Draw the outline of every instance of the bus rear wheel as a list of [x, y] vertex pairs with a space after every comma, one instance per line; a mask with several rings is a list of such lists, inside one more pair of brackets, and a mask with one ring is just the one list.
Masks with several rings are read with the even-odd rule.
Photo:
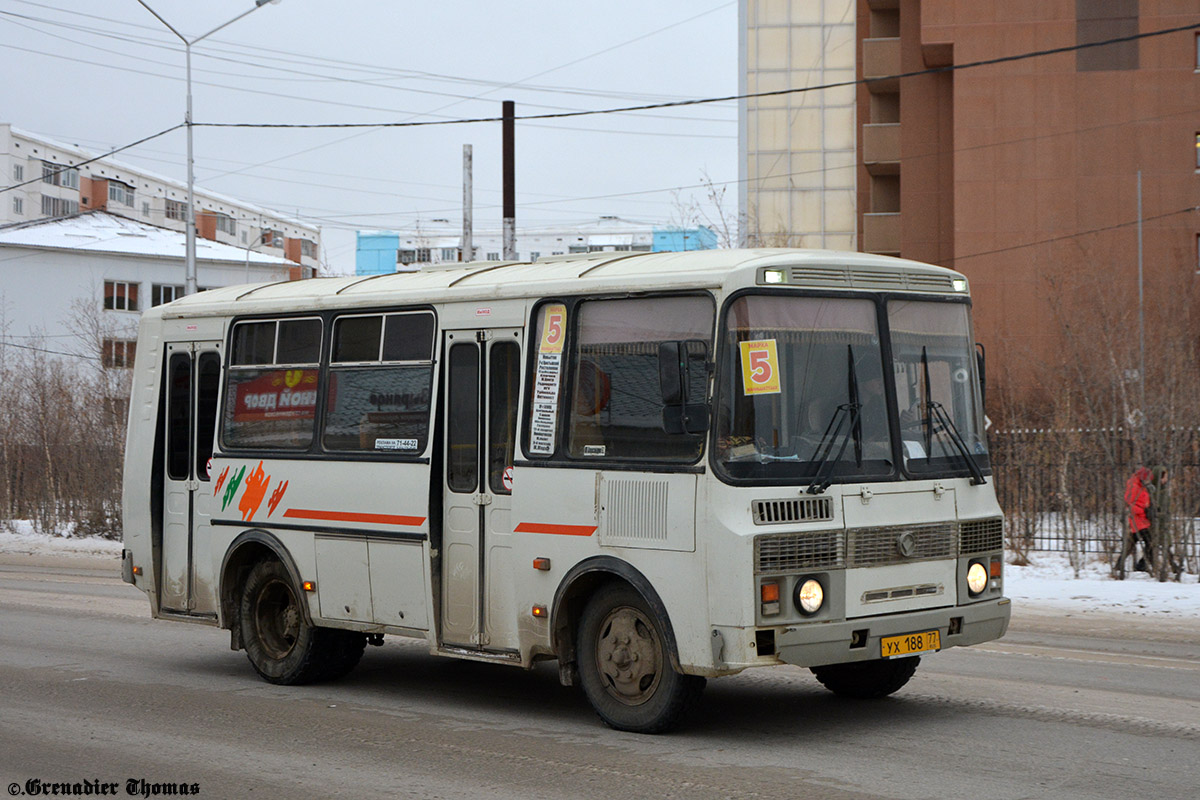
[[899, 690], [911, 679], [921, 661], [919, 656], [894, 659], [882, 659], [812, 667], [811, 671], [822, 685], [839, 696], [860, 699], [882, 698]]
[[268, 682], [287, 685], [309, 683], [341, 677], [351, 671], [362, 656], [366, 638], [361, 633], [314, 627], [306, 622], [297, 592], [286, 569], [277, 561], [261, 561], [253, 567], [244, 585], [240, 607], [240, 622], [243, 641], [249, 661], [257, 673]]
[[590, 704], [604, 722], [614, 729], [642, 733], [662, 733], [674, 728], [696, 704], [705, 684], [704, 678], [681, 674], [672, 667], [661, 621], [638, 592], [623, 584], [610, 584], [595, 594], [584, 608], [578, 633], [577, 654], [580, 683]]

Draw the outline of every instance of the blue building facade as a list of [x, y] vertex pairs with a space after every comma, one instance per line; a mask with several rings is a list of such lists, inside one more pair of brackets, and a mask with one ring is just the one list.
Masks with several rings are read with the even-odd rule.
[[398, 233], [381, 231], [373, 232], [359, 231], [357, 235], [356, 260], [356, 275], [371, 275], [391, 273], [396, 271], [400, 237]]
[[656, 228], [653, 232], [653, 252], [676, 252], [698, 250], [715, 249], [717, 245], [717, 236], [715, 232], [704, 226], [689, 229], [679, 228]]

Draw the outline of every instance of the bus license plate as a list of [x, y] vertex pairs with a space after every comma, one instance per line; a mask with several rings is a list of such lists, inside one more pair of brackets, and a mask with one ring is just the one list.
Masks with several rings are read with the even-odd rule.
[[940, 650], [940, 631], [932, 630], [899, 636], [885, 637], [881, 638], [881, 655], [885, 658], [892, 658]]

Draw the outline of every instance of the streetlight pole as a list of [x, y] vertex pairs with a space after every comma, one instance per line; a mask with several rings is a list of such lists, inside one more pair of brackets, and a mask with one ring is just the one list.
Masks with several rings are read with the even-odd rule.
[[187, 148], [187, 200], [185, 240], [185, 294], [189, 295], [197, 292], [194, 189], [193, 134], [191, 72], [191, 46], [246, 16], [266, 4], [277, 4], [281, 0], [254, 0], [255, 6], [190, 41], [143, 0], [137, 1], [185, 44], [186, 71], [186, 100], [185, 121]]

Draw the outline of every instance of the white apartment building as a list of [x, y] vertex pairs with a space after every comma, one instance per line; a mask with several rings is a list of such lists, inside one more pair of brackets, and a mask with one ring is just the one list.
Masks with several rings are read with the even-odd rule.
[[[185, 269], [185, 234], [101, 211], [0, 227], [0, 345], [54, 352], [75, 351], [83, 333], [103, 335], [102, 358], [106, 367], [131, 367], [140, 315], [145, 309], [183, 296]], [[237, 284], [287, 281], [297, 265], [275, 253], [256, 253], [246, 248], [198, 238], [196, 252], [197, 277], [200, 290]]]
[[[562, 225], [519, 227], [516, 232], [516, 260], [533, 262], [544, 256], [594, 252], [648, 252], [711, 249], [717, 245], [716, 233], [705, 227], [686, 228], [656, 226], [650, 223], [627, 220], [616, 216], [603, 216], [591, 222]], [[460, 258], [462, 245], [461, 224], [447, 219], [435, 219], [402, 231], [358, 231], [357, 274], [377, 274], [418, 269], [422, 266], [464, 260], [500, 261], [503, 255], [503, 235], [500, 229], [476, 229], [473, 233], [473, 254], [465, 259]]]
[[[172, 230], [185, 232], [187, 184], [106, 157], [86, 164], [96, 154], [0, 123], [0, 187], [14, 187], [0, 194], [0, 226], [49, 218], [59, 218], [87, 211], [101, 211]], [[197, 237], [232, 246], [283, 258], [295, 265], [290, 276], [297, 279], [314, 276], [319, 266], [320, 229], [253, 204], [195, 188]]]

